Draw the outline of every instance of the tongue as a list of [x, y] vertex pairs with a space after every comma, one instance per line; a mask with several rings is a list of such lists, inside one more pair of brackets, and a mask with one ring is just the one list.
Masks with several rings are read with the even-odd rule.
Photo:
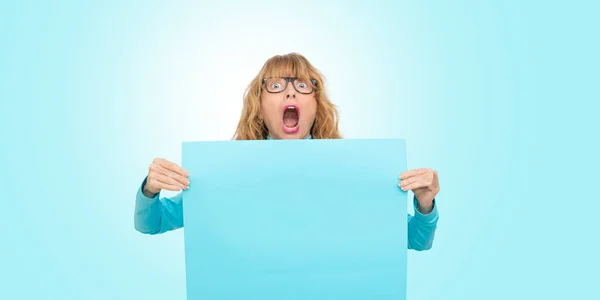
[[298, 116], [296, 111], [294, 110], [288, 110], [286, 111], [285, 112], [283, 118], [284, 123], [286, 127], [291, 128], [295, 127], [298, 123]]

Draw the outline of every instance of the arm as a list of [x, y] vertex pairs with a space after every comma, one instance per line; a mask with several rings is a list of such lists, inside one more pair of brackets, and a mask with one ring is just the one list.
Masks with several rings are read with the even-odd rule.
[[159, 193], [150, 198], [144, 195], [143, 189], [146, 183], [146, 177], [137, 192], [136, 199], [134, 217], [134, 226], [137, 231], [146, 234], [158, 234], [183, 227], [183, 221], [182, 198], [181, 193], [171, 198], [161, 198]]
[[408, 249], [418, 250], [416, 251], [429, 250], [432, 246], [438, 219], [439, 217], [435, 200], [433, 202], [433, 208], [428, 214], [423, 214], [419, 211], [417, 199], [414, 196], [414, 205], [415, 209], [414, 216], [408, 215]]

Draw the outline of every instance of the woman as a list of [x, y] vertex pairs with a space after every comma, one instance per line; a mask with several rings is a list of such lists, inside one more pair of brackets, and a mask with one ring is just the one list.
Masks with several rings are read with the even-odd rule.
[[[234, 138], [238, 140], [294, 139], [334, 139], [341, 138], [338, 128], [338, 113], [336, 108], [327, 97], [322, 75], [304, 56], [294, 53], [275, 56], [266, 62], [261, 70], [250, 83], [246, 92], [242, 112]], [[180, 193], [170, 198], [160, 198], [160, 190], [179, 191], [189, 188], [188, 172], [173, 162], [158, 158], [153, 160], [147, 176], [138, 190], [136, 197], [135, 218], [135, 228], [142, 233], [151, 234], [158, 234], [183, 227], [182, 197]], [[414, 216], [407, 214], [408, 230], [408, 249], [426, 250], [431, 248], [438, 219], [438, 214], [435, 202], [435, 198], [440, 189], [437, 171], [426, 168], [405, 171], [400, 176], [399, 187], [404, 191], [413, 190], [415, 207]]]

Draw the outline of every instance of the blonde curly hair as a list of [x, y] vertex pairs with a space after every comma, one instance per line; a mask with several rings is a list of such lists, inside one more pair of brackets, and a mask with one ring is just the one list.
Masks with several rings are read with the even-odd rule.
[[246, 90], [244, 95], [242, 113], [236, 130], [233, 139], [238, 140], [256, 140], [267, 139], [268, 134], [268, 130], [261, 117], [260, 109], [261, 107], [261, 96], [263, 89], [263, 79], [269, 77], [279, 77], [288, 76], [291, 74], [295, 77], [306, 80], [312, 79], [316, 80], [315, 98], [317, 103], [317, 107], [315, 121], [311, 130], [312, 139], [337, 139], [341, 137], [338, 127], [338, 111], [336, 106], [329, 100], [324, 87], [324, 76], [303, 56], [297, 53], [290, 53], [285, 55], [276, 55], [267, 60], [255, 78], [251, 81]]

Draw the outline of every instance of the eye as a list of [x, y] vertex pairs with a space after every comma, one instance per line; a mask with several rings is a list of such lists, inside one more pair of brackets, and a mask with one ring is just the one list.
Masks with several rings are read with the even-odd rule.
[[298, 85], [299, 88], [307, 88], [307, 84], [303, 82], [300, 82]]
[[282, 88], [280, 87], [282, 86], [278, 83], [273, 83], [272, 85], [271, 83], [271, 88], [276, 89]]

